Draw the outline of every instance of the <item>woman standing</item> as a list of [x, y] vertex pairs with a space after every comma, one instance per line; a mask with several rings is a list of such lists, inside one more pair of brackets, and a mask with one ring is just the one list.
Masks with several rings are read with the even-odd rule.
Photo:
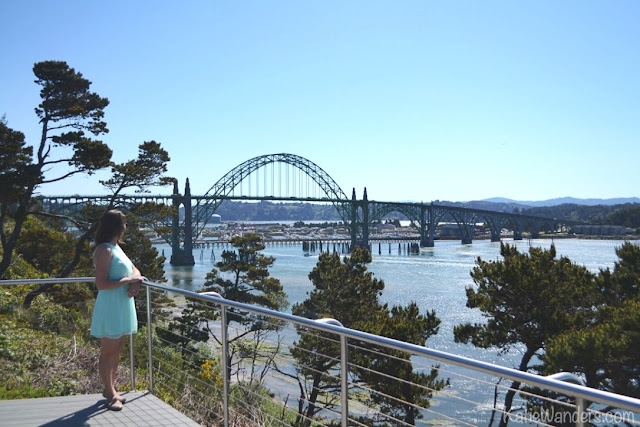
[[96, 270], [96, 284], [99, 291], [94, 308], [91, 325], [91, 335], [101, 340], [101, 351], [99, 361], [99, 371], [104, 387], [103, 395], [107, 400], [107, 407], [111, 410], [121, 410], [125, 399], [119, 395], [115, 388], [115, 381], [121, 351], [126, 337], [137, 332], [137, 320], [134, 299], [139, 290], [140, 283], [144, 278], [119, 246], [126, 229], [126, 219], [124, 214], [117, 210], [111, 210], [104, 213], [97, 228], [95, 239], [96, 246], [93, 255], [93, 259]]

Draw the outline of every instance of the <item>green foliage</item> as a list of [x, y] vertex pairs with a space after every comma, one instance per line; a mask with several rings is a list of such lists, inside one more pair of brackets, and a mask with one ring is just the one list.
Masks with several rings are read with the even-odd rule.
[[[102, 120], [104, 116], [104, 109], [109, 103], [108, 99], [102, 98], [95, 93], [89, 91], [91, 82], [83, 78], [82, 74], [69, 67], [65, 61], [45, 61], [34, 64], [33, 71], [37, 78], [36, 83], [42, 87], [40, 94], [42, 101], [36, 110], [41, 122], [62, 122], [68, 124], [69, 128], [85, 130], [97, 135], [108, 132], [106, 125]], [[73, 135], [68, 132], [57, 137], [56, 144], [71, 144]]]
[[78, 329], [78, 325], [86, 323], [87, 310], [80, 311], [73, 308], [68, 308], [45, 299], [41, 298], [32, 305], [29, 310], [22, 311], [21, 315], [24, 320], [31, 329], [58, 334]]
[[33, 154], [33, 147], [27, 145], [23, 133], [9, 128], [4, 117], [0, 121], [0, 202], [4, 208], [8, 208], [10, 204], [18, 201], [25, 186], [25, 182], [35, 182], [39, 176], [35, 170], [31, 166], [31, 158]]
[[[217, 292], [224, 298], [238, 302], [262, 306], [275, 310], [283, 310], [288, 304], [283, 288], [278, 279], [270, 277], [269, 268], [276, 260], [260, 253], [265, 247], [261, 237], [254, 233], [249, 233], [235, 237], [230, 241], [237, 251], [225, 251], [220, 262], [216, 263], [215, 268], [207, 275], [204, 290]], [[263, 344], [269, 333], [280, 329], [281, 323], [272, 319], [237, 309], [227, 309], [227, 328], [231, 321], [240, 325], [239, 333], [229, 340], [230, 353], [227, 358], [226, 367], [231, 375], [233, 366], [237, 366], [236, 373], [240, 374], [242, 362], [249, 361], [249, 383], [255, 381], [260, 384], [266, 372], [273, 367], [275, 354], [278, 349], [265, 350]], [[202, 322], [218, 318], [218, 307], [211, 307], [207, 304], [192, 303]], [[257, 378], [257, 363], [262, 363], [263, 369]], [[217, 340], [212, 331], [208, 331]], [[251, 336], [251, 340], [247, 340], [247, 336]], [[245, 381], [243, 377], [238, 381]]]
[[[455, 342], [471, 343], [480, 348], [496, 347], [502, 352], [524, 344], [524, 351], [518, 369], [526, 371], [534, 367], [529, 365], [535, 354], [545, 350], [550, 340], [565, 332], [592, 324], [595, 315], [594, 308], [598, 298], [595, 276], [584, 267], [575, 264], [565, 257], [556, 258], [555, 245], [548, 250], [531, 246], [528, 254], [518, 252], [517, 247], [501, 244], [502, 260], [486, 262], [479, 258], [471, 274], [476, 287], [466, 288], [467, 307], [480, 309], [487, 320], [484, 324], [462, 324], [454, 327]], [[514, 381], [505, 396], [505, 414], [510, 411], [515, 391], [521, 384]], [[508, 419], [503, 415], [501, 426], [507, 425]]]
[[552, 340], [544, 357], [547, 372], [565, 371], [583, 374], [588, 386], [624, 395], [640, 398], [640, 299], [635, 298], [623, 302], [617, 306], [601, 309], [599, 322], [590, 328], [570, 331]]
[[[438, 378], [439, 366], [433, 366], [429, 372], [414, 372], [409, 354], [384, 347], [361, 343], [359, 347], [366, 348], [377, 357], [357, 357], [356, 365], [368, 367], [365, 369], [357, 369], [360, 379], [374, 390], [383, 391], [383, 393], [370, 393], [370, 403], [380, 408], [381, 415], [373, 421], [384, 422], [390, 416], [412, 425], [423, 416], [417, 407], [428, 408], [434, 391], [440, 390], [449, 385], [449, 380]], [[422, 315], [416, 303], [412, 302], [405, 307], [393, 306], [387, 316], [369, 323], [367, 331], [376, 334], [419, 345], [425, 345], [428, 338], [437, 334], [440, 322], [433, 310]], [[399, 378], [400, 380], [390, 381], [389, 377]]]
[[523, 214], [574, 221], [582, 222], [590, 224], [603, 224], [616, 225], [634, 228], [640, 228], [640, 205], [627, 203], [628, 204], [608, 205], [600, 205], [590, 206], [574, 204], [563, 204], [555, 206], [533, 207], [521, 210]]
[[640, 246], [627, 242], [615, 251], [620, 259], [615, 263], [613, 272], [607, 269], [600, 272], [598, 279], [600, 290], [600, 299], [595, 321], [587, 327], [571, 330], [552, 339], [543, 358], [547, 372], [567, 371], [582, 374], [589, 386], [634, 397], [640, 397]]
[[598, 282], [601, 294], [603, 299], [602, 303], [606, 305], [617, 305], [628, 299], [636, 297], [640, 294], [640, 246], [627, 242], [615, 250], [619, 260], [615, 263], [613, 273], [608, 269], [601, 271], [598, 278]]
[[537, 351], [543, 349], [550, 338], [574, 327], [587, 324], [593, 315], [591, 309], [596, 300], [595, 276], [584, 267], [574, 264], [566, 257], [557, 258], [554, 245], [548, 250], [531, 247], [528, 254], [518, 252], [517, 247], [501, 244], [502, 260], [486, 262], [479, 258], [471, 274], [476, 287], [466, 288], [467, 307], [480, 309], [488, 320], [483, 324], [466, 324], [455, 326], [454, 333], [456, 342], [469, 342], [481, 348], [496, 347], [505, 352], [519, 344], [525, 344], [526, 354], [530, 357]]
[[166, 329], [162, 328], [157, 329], [158, 336], [170, 344], [179, 347], [182, 355], [183, 359], [190, 353], [196, 352], [196, 343], [209, 341], [209, 332], [205, 329], [201, 329], [200, 326], [203, 320], [197, 313], [196, 305], [190, 303], [182, 311], [180, 316], [170, 322]]
[[162, 185], [166, 185], [174, 181], [172, 178], [162, 176], [168, 170], [166, 165], [170, 160], [168, 153], [155, 140], [142, 143], [139, 147], [139, 153], [137, 159], [112, 166], [112, 178], [100, 182], [115, 194], [119, 193], [126, 188], [137, 188], [138, 191], [147, 191], [146, 188], [150, 186]]
[[[20, 236], [16, 250], [24, 259], [40, 271], [51, 277], [57, 276], [74, 254], [75, 237], [72, 233], [65, 231], [58, 221], [42, 219], [31, 216], [25, 221], [23, 231]], [[80, 258], [77, 273], [81, 275], [91, 275], [93, 271], [92, 261], [88, 255], [89, 249], [87, 244], [85, 254]]]
[[[422, 316], [416, 304], [412, 303], [405, 307], [395, 306], [390, 309], [378, 301], [384, 287], [384, 282], [375, 278], [366, 269], [372, 258], [368, 250], [357, 248], [341, 262], [339, 255], [326, 253], [320, 255], [318, 262], [309, 275], [314, 287], [306, 300], [293, 306], [293, 314], [314, 319], [329, 317], [339, 320], [344, 326], [417, 344], [424, 345], [427, 339], [438, 331], [439, 320], [433, 311]], [[386, 416], [391, 416], [412, 425], [420, 415], [416, 406], [428, 407], [432, 392], [447, 386], [449, 381], [438, 379], [437, 366], [428, 373], [415, 373], [408, 355], [367, 343], [353, 343], [364, 351], [350, 352], [352, 381], [366, 383], [370, 390], [362, 399], [368, 404], [377, 406], [381, 414], [380, 419], [359, 419], [360, 423], [380, 422]], [[322, 408], [317, 404], [323, 400], [325, 406], [332, 406], [335, 402], [335, 396], [340, 388], [339, 379], [331, 371], [336, 370], [340, 362], [340, 346], [332, 334], [315, 332], [303, 327], [297, 327], [300, 339], [291, 351], [297, 362], [301, 395], [299, 401], [299, 414], [295, 425], [309, 425]], [[389, 378], [400, 378], [399, 382]]]
[[[69, 349], [86, 345], [68, 334], [70, 329], [65, 329], [65, 335], [59, 335], [49, 330], [43, 330], [33, 329], [13, 315], [0, 316], [0, 364], [3, 368], [0, 372], [0, 400], [9, 399], [54, 396], [75, 394], [82, 391], [81, 384], [88, 374], [85, 368], [76, 364], [79, 358], [70, 356]], [[47, 302], [48, 308], [43, 307], [40, 312], [50, 316], [55, 321], [65, 316], [61, 313], [54, 313], [59, 307]], [[76, 351], [83, 352], [82, 347]], [[28, 320], [23, 315], [23, 320]]]
[[633, 228], [640, 229], [640, 205], [622, 205], [619, 209], [615, 210], [608, 216], [607, 223], [614, 225], [618, 225]]
[[[91, 82], [62, 61], [44, 61], [35, 64], [33, 70], [36, 77], [35, 83], [41, 86], [41, 103], [35, 110], [42, 128], [40, 142], [30, 144], [36, 148], [35, 152], [27, 146], [21, 133], [8, 128], [4, 120], [0, 125], [0, 160], [3, 172], [0, 202], [0, 230], [3, 254], [0, 264], [0, 277], [4, 277], [12, 262], [13, 254], [25, 220], [33, 211], [34, 207], [31, 198], [36, 188], [44, 184], [63, 180], [78, 173], [91, 173], [110, 165], [111, 151], [103, 142], [85, 136], [85, 130], [96, 136], [108, 132], [106, 124], [102, 119], [108, 100], [89, 90]], [[68, 165], [67, 171], [57, 176], [50, 176], [55, 165]], [[6, 229], [9, 215], [13, 218], [13, 228]], [[6, 197], [6, 193], [15, 195]]]
[[36, 269], [36, 268], [21, 257], [17, 257], [10, 266], [7, 270], [6, 275], [7, 277], [11, 277], [13, 279], [25, 279], [44, 278], [48, 277], [46, 274]]
[[131, 260], [138, 268], [150, 281], [157, 282], [165, 282], [164, 267], [165, 257], [160, 255], [147, 235], [139, 228], [137, 219], [134, 214], [128, 217], [128, 224], [122, 245], [123, 249]]
[[[216, 263], [215, 268], [206, 276], [205, 291], [215, 291], [225, 298], [238, 302], [257, 305], [276, 310], [283, 310], [288, 304], [285, 293], [279, 280], [271, 277], [268, 269], [275, 262], [275, 258], [266, 256], [260, 253], [265, 247], [260, 235], [253, 233], [248, 233], [243, 236], [235, 236], [230, 242], [237, 251], [224, 251], [222, 255], [222, 261]], [[247, 313], [230, 310], [229, 320], [246, 325], [255, 324], [258, 318]]]
[[368, 317], [385, 310], [377, 301], [384, 288], [384, 282], [373, 277], [373, 273], [367, 271], [367, 266], [371, 261], [371, 255], [367, 250], [355, 249], [349, 257], [345, 257], [342, 263], [338, 253], [324, 253], [320, 255], [317, 264], [309, 274], [309, 278], [314, 286], [307, 299], [293, 306], [293, 313], [300, 316], [314, 319], [328, 317], [337, 319], [346, 327], [357, 329], [365, 324]]

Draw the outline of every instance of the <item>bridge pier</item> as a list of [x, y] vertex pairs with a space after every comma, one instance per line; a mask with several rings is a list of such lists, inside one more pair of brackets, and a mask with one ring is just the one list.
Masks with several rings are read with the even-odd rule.
[[491, 241], [492, 242], [500, 242], [501, 240], [502, 221], [498, 215], [494, 215], [493, 217], [489, 218], [490, 223]]
[[[192, 217], [191, 194], [189, 181], [187, 177], [185, 188], [185, 195], [181, 196], [178, 191], [178, 183], [174, 181], [173, 206], [175, 211], [172, 217], [172, 253], [170, 263], [173, 266], [192, 266], [196, 264], [193, 255]], [[184, 223], [184, 246], [180, 247], [179, 210], [180, 205], [184, 205], [185, 218]]]
[[472, 240], [473, 232], [475, 228], [475, 222], [472, 214], [466, 213], [462, 215], [462, 220], [458, 224], [460, 228], [462, 236], [462, 244], [471, 244]]
[[425, 205], [421, 205], [420, 234], [420, 247], [434, 247], [435, 223], [434, 224], [433, 206], [429, 207]]
[[523, 219], [521, 219], [517, 218], [513, 220], [513, 239], [516, 240], [523, 240], [523, 233], [525, 224]]
[[[370, 250], [369, 239], [369, 205], [366, 188], [364, 190], [363, 200], [359, 201], [356, 198], [355, 187], [352, 192], [352, 197], [350, 205], [351, 215], [351, 221], [349, 225], [351, 237], [351, 243], [349, 252], [356, 247], [366, 248]], [[361, 208], [362, 214], [362, 218], [359, 217], [358, 212]]]
[[542, 227], [542, 224], [539, 222], [533, 222], [531, 232], [531, 238], [536, 239], [538, 239], [540, 236], [540, 231]]

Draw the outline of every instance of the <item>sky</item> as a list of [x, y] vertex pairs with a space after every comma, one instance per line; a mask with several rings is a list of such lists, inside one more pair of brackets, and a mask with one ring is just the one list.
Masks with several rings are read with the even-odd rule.
[[[640, 2], [635, 0], [452, 1], [264, 1], [98, 1], [2, 0], [0, 4], [2, 52], [0, 59], [0, 111], [11, 128], [22, 131], [32, 145], [39, 141], [41, 129], [33, 109], [41, 102], [32, 69], [35, 62], [62, 59], [92, 82], [91, 90], [111, 101], [104, 114], [110, 133], [99, 137], [114, 150], [113, 160], [120, 163], [136, 157], [140, 143], [155, 139], [170, 153], [168, 174], [178, 179], [181, 189], [188, 176], [193, 194], [202, 195], [232, 168], [256, 156], [286, 152], [307, 158], [325, 170], [349, 196], [354, 187], [359, 198], [366, 186], [369, 199], [383, 201], [479, 200], [492, 197], [505, 197], [517, 200], [544, 200], [558, 197], [599, 198], [640, 197], [640, 24]], [[43, 195], [106, 193], [99, 182], [107, 173], [76, 177], [39, 188]], [[153, 193], [170, 193], [167, 187]]]

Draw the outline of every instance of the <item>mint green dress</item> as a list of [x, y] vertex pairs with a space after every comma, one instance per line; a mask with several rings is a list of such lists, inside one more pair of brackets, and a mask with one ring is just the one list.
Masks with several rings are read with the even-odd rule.
[[[99, 290], [95, 304], [92, 317], [90, 334], [95, 337], [117, 339], [125, 335], [136, 334], [138, 327], [134, 298], [128, 297], [128, 285], [106, 290]], [[133, 271], [133, 264], [119, 246], [115, 246], [110, 243], [102, 243], [112, 249], [112, 258], [109, 269], [108, 278], [112, 280], [117, 280], [132, 275]]]

